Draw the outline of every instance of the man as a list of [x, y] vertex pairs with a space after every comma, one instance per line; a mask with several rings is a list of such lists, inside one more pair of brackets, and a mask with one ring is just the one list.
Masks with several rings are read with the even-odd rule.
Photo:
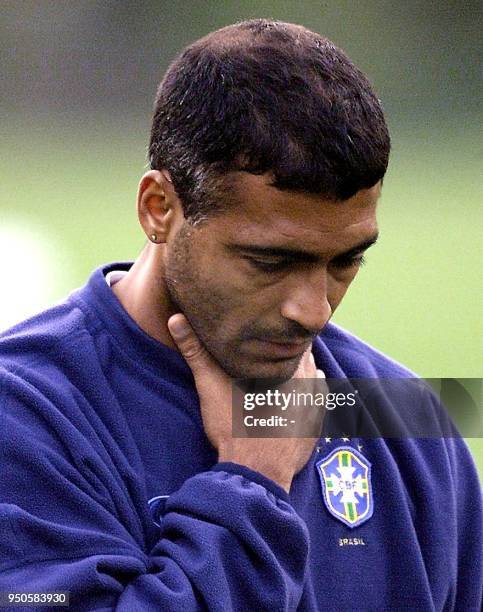
[[[464, 443], [457, 439], [396, 439], [236, 438], [231, 435], [231, 380], [313, 378], [318, 368], [329, 378], [407, 378], [411, 373], [328, 321], [362, 264], [364, 252], [377, 240], [376, 205], [388, 161], [389, 138], [381, 107], [366, 79], [334, 44], [299, 26], [257, 19], [224, 28], [191, 45], [172, 63], [158, 91], [149, 150], [151, 170], [141, 179], [138, 196], [139, 219], [149, 241], [135, 264], [112, 264], [95, 271], [88, 284], [63, 303], [3, 334], [0, 346], [1, 363], [2, 473], [0, 483], [2, 561], [0, 590], [16, 593], [70, 592], [70, 607], [77, 610], [478, 610], [481, 597], [481, 505], [476, 472]], [[330, 470], [340, 470], [336, 484], [329, 481]], [[349, 488], [361, 484], [357, 496]], [[342, 492], [344, 512], [338, 510]]]

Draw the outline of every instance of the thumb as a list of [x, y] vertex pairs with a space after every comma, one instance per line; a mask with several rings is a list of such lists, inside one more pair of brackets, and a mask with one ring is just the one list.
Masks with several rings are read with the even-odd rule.
[[193, 373], [208, 362], [210, 358], [201, 344], [188, 321], [184, 315], [177, 313], [169, 318], [167, 325], [169, 331], [181, 353], [192, 369]]

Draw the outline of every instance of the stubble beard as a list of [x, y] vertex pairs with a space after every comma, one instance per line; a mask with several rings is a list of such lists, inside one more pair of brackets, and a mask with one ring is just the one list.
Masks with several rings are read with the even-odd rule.
[[300, 359], [283, 366], [274, 367], [274, 361], [270, 367], [261, 365], [258, 369], [253, 365], [253, 360], [247, 357], [251, 363], [244, 364], [237, 344], [231, 346], [227, 343], [216, 342], [219, 321], [218, 312], [212, 317], [209, 313], [214, 311], [208, 307], [200, 311], [200, 303], [205, 305], [199, 295], [194, 298], [185, 295], [180, 290], [179, 284], [171, 273], [166, 275], [166, 285], [170, 300], [175, 311], [180, 312], [186, 317], [203, 347], [228, 376], [236, 380], [273, 379], [285, 381], [291, 378], [297, 369]]

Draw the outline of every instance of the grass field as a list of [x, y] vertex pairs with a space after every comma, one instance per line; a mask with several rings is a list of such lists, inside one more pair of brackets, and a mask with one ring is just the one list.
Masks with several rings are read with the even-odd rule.
[[[394, 150], [380, 205], [380, 242], [367, 256], [368, 261], [333, 319], [423, 377], [481, 377], [482, 313], [480, 210], [481, 191], [477, 183], [476, 141], [471, 129], [446, 130], [421, 126], [393, 128]], [[134, 259], [145, 240], [138, 225], [134, 207], [137, 182], [144, 170], [148, 126], [122, 126], [82, 123], [56, 126], [54, 131], [46, 120], [45, 124], [11, 126], [2, 139], [0, 262], [4, 293], [0, 308], [0, 328], [63, 297], [71, 289], [84, 283], [93, 268], [107, 261]], [[481, 436], [468, 442], [483, 475], [483, 446]]]

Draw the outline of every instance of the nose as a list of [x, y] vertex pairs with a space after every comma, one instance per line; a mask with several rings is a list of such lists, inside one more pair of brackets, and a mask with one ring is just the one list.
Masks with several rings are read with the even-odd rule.
[[328, 299], [328, 292], [327, 271], [318, 269], [297, 277], [291, 286], [287, 288], [287, 292], [281, 307], [281, 313], [284, 318], [295, 322], [303, 327], [313, 335], [317, 334], [325, 325], [329, 320], [332, 314], [332, 309]]

